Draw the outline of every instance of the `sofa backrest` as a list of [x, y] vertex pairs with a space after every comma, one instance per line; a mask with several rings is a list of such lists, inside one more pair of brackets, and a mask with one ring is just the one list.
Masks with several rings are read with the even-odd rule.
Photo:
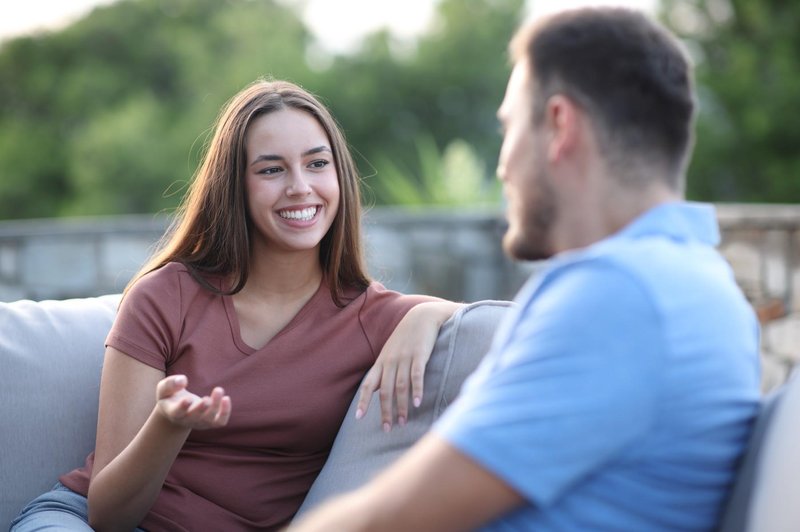
[[797, 491], [800, 486], [800, 374], [795, 370], [793, 377], [763, 400], [762, 408], [755, 425], [720, 527], [720, 532], [800, 532], [800, 496]]
[[422, 436], [459, 393], [462, 382], [475, 368], [488, 350], [496, 328], [511, 304], [504, 301], [480, 301], [464, 307], [442, 326], [426, 370], [423, 399], [420, 407], [410, 409], [407, 424], [402, 428], [395, 424], [389, 433], [381, 432], [379, 395], [375, 393], [366, 414], [360, 421], [355, 419], [357, 396], [352, 402], [333, 445], [329, 458], [298, 512], [297, 517], [334, 495], [349, 491], [363, 484], [396, 459]]
[[0, 303], [0, 388], [4, 402], [0, 415], [0, 530], [8, 530], [10, 522], [27, 502], [53, 485], [59, 475], [83, 464], [85, 457], [94, 448], [100, 371], [104, 352], [104, 342], [116, 313], [120, 296], [99, 297], [58, 301]]
[[[52, 487], [59, 475], [82, 465], [86, 456], [94, 448], [99, 385], [105, 338], [115, 317], [120, 295], [58, 301], [0, 303], [0, 387], [5, 404], [0, 410], [0, 530], [7, 530], [10, 522], [30, 500]], [[381, 432], [378, 399], [376, 394], [366, 416], [356, 424], [352, 405], [334, 445], [334, 451], [313, 488], [309, 500], [318, 500], [332, 493], [333, 487], [352, 487], [392, 460], [421, 435], [458, 392], [461, 383], [487, 350], [496, 325], [510, 303], [485, 301], [466, 306], [443, 325], [426, 371], [423, 404], [410, 414], [408, 424], [387, 434]], [[359, 464], [358, 470], [341, 464], [349, 455]], [[365, 453], [372, 457], [367, 463], [363, 458]]]

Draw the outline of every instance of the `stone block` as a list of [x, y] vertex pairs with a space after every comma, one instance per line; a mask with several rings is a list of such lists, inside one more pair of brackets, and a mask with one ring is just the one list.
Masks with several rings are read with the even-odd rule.
[[785, 382], [789, 374], [790, 366], [787, 362], [768, 353], [762, 353], [761, 358], [761, 390], [763, 394], [768, 393], [776, 388]]
[[776, 356], [794, 363], [800, 362], [800, 313], [794, 313], [784, 318], [776, 320], [764, 326], [762, 333], [765, 348]]
[[0, 246], [0, 279], [9, 280], [19, 278], [19, 254], [17, 244], [4, 244]]
[[21, 285], [0, 283], [0, 301], [5, 302], [11, 302], [31, 297], [26, 293], [24, 289]]
[[110, 234], [99, 240], [99, 278], [102, 285], [114, 291], [122, 291], [130, 279], [136, 274], [152, 252], [155, 243], [151, 240], [133, 235], [118, 235]]
[[48, 236], [29, 240], [20, 250], [21, 282], [34, 298], [53, 297], [57, 298], [80, 294], [91, 295], [98, 282], [97, 247], [95, 241], [65, 237]]
[[796, 264], [793, 264], [792, 270], [790, 276], [791, 290], [788, 312], [800, 312], [800, 265]]
[[400, 231], [384, 229], [373, 225], [366, 230], [364, 239], [365, 257], [370, 275], [390, 288], [403, 292], [409, 285], [410, 279], [411, 261], [407, 239]]
[[720, 250], [733, 269], [735, 277], [744, 292], [752, 300], [762, 298], [762, 267], [760, 250], [758, 245], [748, 239], [739, 239], [733, 236]]
[[492, 265], [484, 263], [467, 264], [464, 273], [464, 285], [461, 290], [462, 294], [461, 299], [466, 302], [472, 302], [485, 299], [504, 299], [503, 289], [499, 286], [499, 281], [496, 269]]
[[764, 287], [767, 297], [787, 298], [789, 294], [789, 262], [791, 253], [789, 235], [786, 231], [776, 230], [766, 231], [763, 246]]

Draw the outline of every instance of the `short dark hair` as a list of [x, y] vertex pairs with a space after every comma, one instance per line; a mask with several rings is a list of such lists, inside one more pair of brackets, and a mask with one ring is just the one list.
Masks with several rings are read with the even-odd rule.
[[547, 100], [556, 93], [563, 94], [585, 109], [592, 116], [606, 160], [620, 172], [633, 156], [652, 163], [659, 163], [669, 172], [671, 188], [680, 189], [693, 138], [692, 129], [694, 110], [693, 84], [689, 60], [676, 39], [665, 29], [641, 13], [630, 9], [601, 7], [564, 11], [536, 24], [523, 28], [512, 41], [511, 50], [514, 61], [526, 60], [534, 81], [534, 121], [541, 121]]

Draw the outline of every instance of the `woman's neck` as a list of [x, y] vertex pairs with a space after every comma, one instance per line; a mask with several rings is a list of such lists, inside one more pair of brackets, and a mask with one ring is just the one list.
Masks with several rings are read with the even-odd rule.
[[318, 249], [293, 253], [267, 253], [253, 254], [250, 261], [248, 279], [243, 291], [252, 296], [268, 299], [291, 299], [298, 296], [304, 296], [318, 288], [323, 276], [323, 272], [319, 259], [319, 251]]

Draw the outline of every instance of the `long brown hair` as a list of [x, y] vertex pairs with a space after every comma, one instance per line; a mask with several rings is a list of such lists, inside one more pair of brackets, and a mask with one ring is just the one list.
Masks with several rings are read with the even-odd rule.
[[[342, 305], [343, 289], [352, 287], [363, 290], [369, 283], [362, 252], [360, 223], [361, 213], [358, 173], [342, 131], [326, 107], [307, 91], [290, 82], [258, 80], [245, 88], [225, 105], [217, 118], [213, 137], [177, 214], [161, 241], [158, 249], [126, 287], [125, 292], [142, 276], [171, 262], [182, 262], [195, 279], [208, 289], [221, 294], [235, 294], [244, 287], [249, 274], [250, 238], [251, 225], [249, 220], [245, 185], [246, 157], [245, 140], [248, 127], [259, 116], [290, 107], [308, 113], [316, 119], [325, 131], [331, 144], [340, 190], [339, 207], [332, 225], [321, 242], [319, 259], [336, 305]], [[210, 275], [216, 277], [221, 276], [231, 283], [228, 289], [215, 287], [206, 278]]]

